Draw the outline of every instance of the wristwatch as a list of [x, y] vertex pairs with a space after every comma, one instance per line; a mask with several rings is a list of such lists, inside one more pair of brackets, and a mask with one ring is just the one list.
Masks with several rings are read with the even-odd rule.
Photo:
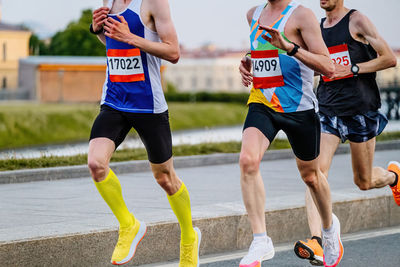
[[95, 32], [93, 28], [93, 26], [94, 25], [90, 24], [89, 31], [93, 34], [97, 35], [103, 33], [103, 27], [99, 29], [99, 30]]
[[287, 52], [288, 57], [289, 56], [293, 56], [297, 53], [299, 48], [300, 48], [300, 46], [293, 42], [291, 43], [295, 46], [294, 47], [292, 50], [293, 51]]
[[359, 72], [359, 68], [360, 69], [358, 65], [354, 64], [353, 63], [351, 67], [351, 71], [355, 77], [356, 76], [357, 76]]

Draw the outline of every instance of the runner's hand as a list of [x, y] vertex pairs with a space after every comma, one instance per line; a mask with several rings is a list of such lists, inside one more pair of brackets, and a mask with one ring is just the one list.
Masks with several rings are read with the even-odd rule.
[[351, 65], [348, 65], [346, 66], [335, 63], [335, 72], [333, 78], [334, 79], [347, 76], [352, 74], [351, 69]]
[[269, 37], [265, 34], [261, 35], [263, 36], [261, 37], [270, 43], [274, 46], [278, 48], [288, 52], [293, 50], [294, 46], [294, 45], [285, 40], [279, 31], [270, 27], [266, 26], [259, 25], [259, 28], [266, 31], [272, 36], [270, 37]]
[[92, 26], [94, 31], [96, 32], [100, 30], [103, 26], [105, 22], [107, 19], [107, 15], [109, 12], [110, 11], [108, 7], [102, 7], [93, 11]]
[[246, 87], [248, 87], [253, 81], [253, 76], [251, 73], [251, 69], [252, 63], [251, 65], [251, 60], [249, 57], [245, 56], [246, 57], [243, 57], [240, 64], [239, 69], [241, 76], [242, 80], [242, 84]]
[[105, 25], [104, 27], [105, 31], [105, 35], [110, 38], [117, 40], [117, 41], [126, 42], [127, 39], [133, 35], [130, 31], [129, 27], [127, 22], [123, 16], [117, 16], [121, 22], [118, 21], [110, 17], [105, 21]]

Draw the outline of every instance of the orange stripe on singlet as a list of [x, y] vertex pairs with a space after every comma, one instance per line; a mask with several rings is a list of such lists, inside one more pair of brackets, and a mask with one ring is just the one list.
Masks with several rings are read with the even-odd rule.
[[[272, 28], [275, 24], [281, 20], [285, 15], [281, 14], [279, 18], [274, 22], [270, 25], [268, 26]], [[258, 30], [255, 36], [255, 40], [257, 40], [260, 35], [262, 34], [263, 30], [258, 29]], [[254, 31], [255, 27], [259, 25], [259, 20], [257, 20], [253, 27], [252, 31]]]
[[284, 111], [277, 96], [274, 91], [274, 93], [273, 94], [270, 102], [272, 105], [276, 110], [276, 111], [280, 112], [284, 112]]

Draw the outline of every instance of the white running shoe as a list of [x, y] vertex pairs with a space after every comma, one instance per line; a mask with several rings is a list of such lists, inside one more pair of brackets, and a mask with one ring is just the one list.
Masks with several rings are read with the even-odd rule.
[[337, 266], [340, 262], [343, 256], [344, 249], [341, 241], [340, 232], [340, 223], [337, 217], [332, 213], [332, 226], [330, 230], [326, 231], [322, 230], [322, 235], [324, 258], [324, 267], [333, 267]]
[[248, 254], [240, 261], [239, 267], [261, 267], [262, 261], [272, 259], [274, 256], [275, 252], [271, 238], [267, 236], [268, 237], [262, 238], [257, 238], [253, 240], [250, 246]]

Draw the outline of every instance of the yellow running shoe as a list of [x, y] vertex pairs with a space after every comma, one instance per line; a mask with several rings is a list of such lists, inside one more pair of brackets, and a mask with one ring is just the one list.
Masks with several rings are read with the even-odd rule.
[[316, 239], [307, 239], [307, 241], [304, 241], [300, 240], [296, 242], [294, 249], [295, 254], [300, 258], [309, 260], [312, 265], [321, 266], [323, 266], [323, 251], [322, 247]]
[[179, 267], [198, 267], [200, 266], [199, 259], [199, 251], [201, 240], [201, 233], [199, 228], [195, 227], [194, 226], [195, 236], [195, 241], [191, 244], [183, 244], [181, 241], [180, 248], [180, 260]]
[[137, 247], [147, 232], [147, 228], [145, 223], [140, 221], [136, 219], [135, 223], [132, 227], [120, 228], [119, 231], [119, 236], [117, 244], [115, 248], [112, 256], [111, 263], [115, 265], [120, 265], [128, 263], [132, 259], [135, 254]]

